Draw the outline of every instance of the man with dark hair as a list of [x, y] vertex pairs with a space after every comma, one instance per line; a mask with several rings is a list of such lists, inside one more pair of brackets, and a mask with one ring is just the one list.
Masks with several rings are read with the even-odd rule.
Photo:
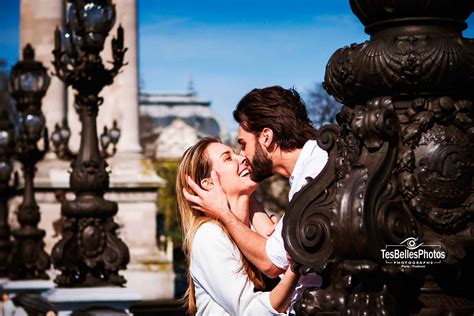
[[[242, 148], [242, 152], [251, 162], [253, 180], [259, 182], [270, 176], [274, 173], [278, 173], [288, 178], [291, 173], [286, 170], [279, 170], [283, 167], [284, 169], [293, 168], [297, 159], [290, 159], [290, 166], [280, 165], [278, 159], [272, 160], [267, 156], [277, 150], [283, 153], [282, 158], [288, 154], [293, 157], [298, 155], [300, 149], [304, 147], [307, 141], [316, 139], [317, 133], [308, 117], [306, 108], [298, 93], [293, 89], [287, 90], [277, 86], [260, 89], [255, 89], [242, 98], [233, 114], [234, 118], [239, 124], [239, 136], [238, 141]], [[263, 143], [256, 141], [259, 136], [263, 136]], [[261, 145], [267, 143], [268, 150], [264, 150]], [[256, 145], [254, 149], [252, 143]], [[267, 141], [271, 138], [271, 142]]]
[[[242, 147], [241, 154], [248, 159], [252, 171], [251, 175], [253, 180], [257, 182], [261, 181], [276, 173], [288, 178], [290, 183], [289, 200], [305, 185], [308, 177], [315, 178], [323, 169], [326, 164], [328, 157], [327, 153], [318, 146], [316, 141], [317, 133], [311, 123], [304, 103], [298, 93], [293, 89], [287, 89], [277, 86], [260, 89], [254, 89], [242, 98], [233, 114], [234, 118], [239, 124], [238, 142]], [[225, 195], [220, 187], [217, 175], [213, 172], [214, 189], [206, 192], [190, 180], [189, 184], [197, 195], [191, 195], [185, 192], [186, 199], [196, 204], [209, 216], [219, 219], [226, 227], [239, 248], [244, 254], [257, 268], [268, 276], [276, 277], [289, 267], [289, 263], [283, 242], [282, 231], [282, 220], [279, 221], [272, 235], [267, 239], [250, 230], [247, 225], [238, 220], [228, 207]], [[316, 286], [320, 285], [321, 279], [314, 274], [302, 282]]]
[[284, 151], [291, 151], [303, 147], [308, 140], [316, 138], [317, 134], [310, 121], [306, 107], [297, 91], [293, 89], [288, 90], [278, 86], [261, 89], [254, 89], [242, 98], [233, 114], [234, 118], [245, 131], [253, 133], [257, 136], [262, 132], [264, 128], [272, 128], [274, 135], [274, 140], [280, 147]]

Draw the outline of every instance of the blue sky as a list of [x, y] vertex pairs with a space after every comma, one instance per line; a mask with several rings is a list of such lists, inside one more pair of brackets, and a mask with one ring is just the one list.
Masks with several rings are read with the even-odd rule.
[[[186, 1], [171, 0], [138, 0], [139, 10], [139, 56], [140, 78], [145, 90], [182, 90], [186, 88], [191, 74], [200, 98], [211, 100], [213, 108], [232, 128], [236, 127], [231, 115], [232, 110], [243, 95], [255, 87], [263, 87], [277, 84], [286, 87], [294, 87], [303, 94], [315, 84], [322, 81], [327, 60], [337, 48], [356, 42], [362, 42], [369, 37], [363, 32], [363, 26], [351, 12], [348, 0], [317, 1], [313, 0], [276, 1], [262, 0], [219, 1], [215, 0]], [[18, 55], [19, 0], [0, 0], [0, 57], [7, 58], [9, 66], [16, 62]], [[468, 37], [474, 37], [474, 30], [471, 26], [464, 34]], [[471, 15], [468, 21], [469, 26], [474, 25], [474, 19]]]

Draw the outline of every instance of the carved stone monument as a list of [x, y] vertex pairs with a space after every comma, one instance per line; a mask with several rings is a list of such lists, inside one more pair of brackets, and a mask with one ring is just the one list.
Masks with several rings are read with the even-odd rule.
[[314, 271], [322, 275], [324, 284], [320, 289], [308, 288], [296, 306], [297, 315], [441, 315], [472, 315], [474, 311], [473, 289], [474, 279], [473, 161], [474, 145], [473, 107], [474, 83], [474, 41], [463, 37], [462, 32], [467, 26], [465, 21], [474, 9], [474, 0], [407, 1], [350, 0], [351, 8], [366, 28], [371, 40], [338, 49], [327, 64], [324, 86], [328, 92], [345, 105], [337, 117], [338, 124], [322, 127], [318, 142], [329, 154], [329, 161], [324, 171], [297, 194], [287, 209], [284, 226], [286, 249], [296, 262], [295, 267], [304, 273]]

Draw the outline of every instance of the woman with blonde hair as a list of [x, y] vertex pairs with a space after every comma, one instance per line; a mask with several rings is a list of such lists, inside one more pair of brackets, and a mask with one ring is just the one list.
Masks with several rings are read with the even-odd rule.
[[204, 138], [184, 153], [178, 171], [176, 188], [183, 235], [183, 248], [187, 258], [189, 287], [185, 296], [187, 300], [188, 312], [192, 315], [279, 315], [287, 310], [291, 296], [298, 279], [297, 275], [288, 269], [283, 278], [271, 292], [260, 292], [264, 285], [260, 273], [241, 253], [222, 224], [218, 221], [208, 217], [196, 206], [186, 200], [185, 194], [189, 195], [193, 190], [188, 185], [188, 177], [205, 190], [214, 190], [214, 183], [219, 182], [231, 209], [239, 220], [254, 228], [259, 234], [264, 235], [273, 224], [264, 212], [251, 210], [251, 196], [257, 185], [250, 177], [250, 169], [244, 157], [235, 154], [231, 148], [212, 138]]

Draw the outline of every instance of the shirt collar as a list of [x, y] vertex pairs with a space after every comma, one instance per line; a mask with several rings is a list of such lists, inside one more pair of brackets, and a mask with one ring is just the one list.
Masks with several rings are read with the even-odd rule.
[[299, 155], [292, 173], [289, 179], [290, 188], [293, 185], [294, 181], [299, 175], [301, 172], [304, 165], [305, 160], [311, 156], [315, 148], [317, 148], [317, 141], [315, 140], [308, 140], [303, 147]]

